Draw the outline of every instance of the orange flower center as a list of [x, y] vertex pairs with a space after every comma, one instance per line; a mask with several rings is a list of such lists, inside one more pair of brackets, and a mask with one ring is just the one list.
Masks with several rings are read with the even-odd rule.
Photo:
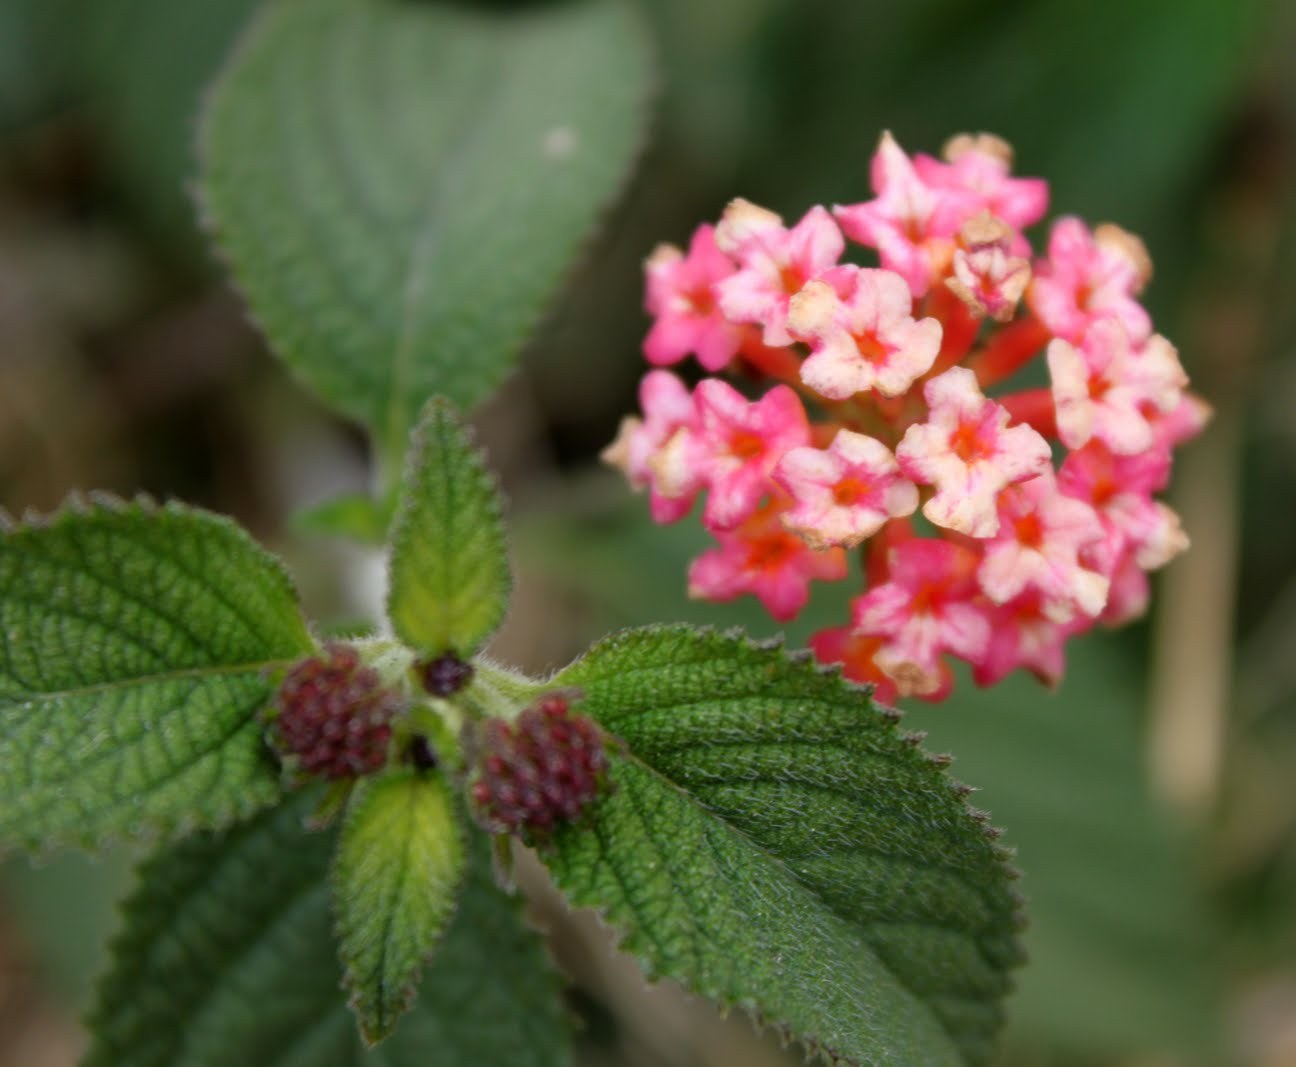
[[847, 475], [838, 482], [833, 488], [832, 493], [834, 501], [838, 506], [849, 507], [855, 505], [870, 493], [872, 487], [854, 475]]

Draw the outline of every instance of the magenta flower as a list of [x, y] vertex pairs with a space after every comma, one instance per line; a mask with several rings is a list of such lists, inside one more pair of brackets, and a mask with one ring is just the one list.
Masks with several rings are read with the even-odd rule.
[[934, 317], [915, 321], [912, 315], [912, 299], [905, 281], [894, 272], [845, 265], [825, 274], [822, 280], [809, 282], [791, 301], [788, 323], [789, 333], [810, 345], [811, 353], [801, 366], [801, 381], [826, 398], [840, 400], [871, 389], [890, 398], [904, 393], [914, 381], [931, 368], [941, 346], [941, 325]]
[[918, 488], [901, 476], [895, 457], [880, 441], [848, 430], [840, 430], [827, 450], [805, 447], [794, 448], [785, 453], [773, 472], [773, 479], [789, 493], [795, 503], [782, 516], [783, 523], [816, 549], [835, 544], [850, 548], [871, 536], [891, 518], [909, 515], [918, 507]]
[[877, 664], [893, 679], [901, 695], [933, 696], [947, 681], [940, 658], [947, 651], [976, 664], [989, 646], [990, 628], [975, 579], [978, 555], [960, 545], [940, 539], [910, 539], [896, 546], [890, 553], [888, 581], [869, 590], [853, 604], [854, 631], [863, 636], [879, 636], [885, 640], [874, 656]]
[[988, 612], [991, 634], [984, 656], [973, 665], [973, 679], [980, 687], [995, 684], [1017, 668], [1027, 669], [1044, 683], [1055, 687], [1060, 681], [1065, 669], [1065, 643], [1069, 638], [1090, 628], [1095, 620], [1079, 614], [1064, 622], [1055, 621], [1046, 609], [1045, 601], [1038, 592], [1028, 591], [1001, 605], [993, 605]]
[[695, 473], [711, 488], [703, 514], [703, 523], [713, 532], [731, 530], [752, 514], [770, 487], [770, 473], [788, 449], [809, 444], [809, 430], [805, 412], [795, 393], [785, 385], [776, 386], [758, 401], [750, 402], [734, 389], [718, 379], [704, 379], [693, 393], [698, 413], [697, 450], [691, 459]]
[[738, 351], [744, 329], [724, 317], [717, 304], [715, 286], [735, 272], [735, 264], [716, 246], [713, 226], [701, 225], [693, 234], [687, 256], [672, 245], [660, 244], [646, 262], [646, 310], [656, 319], [644, 342], [643, 351], [649, 363], [659, 366], [673, 365], [693, 353], [704, 368], [712, 373], [722, 370]]
[[930, 410], [927, 422], [910, 426], [896, 451], [902, 473], [917, 483], [936, 487], [936, 494], [923, 506], [923, 514], [937, 525], [979, 538], [991, 537], [998, 531], [997, 496], [1005, 487], [1041, 473], [1049, 465], [1051, 453], [1047, 441], [1028, 425], [1009, 426], [1008, 411], [982, 395], [972, 371], [956, 366], [925, 383], [924, 395]]
[[1048, 184], [1043, 179], [1010, 177], [1013, 155], [1011, 147], [1000, 138], [987, 134], [972, 135], [962, 134], [951, 139], [944, 148], [945, 163], [919, 152], [914, 159], [914, 168], [918, 176], [929, 188], [963, 194], [943, 202], [956, 210], [947, 217], [935, 219], [933, 230], [951, 234], [958, 230], [969, 216], [984, 210], [1016, 229], [1023, 229], [1039, 221], [1048, 209]]
[[791, 621], [807, 603], [809, 582], [814, 579], [837, 581], [847, 576], [847, 559], [842, 548], [814, 549], [786, 529], [780, 519], [781, 505], [772, 499], [733, 530], [715, 532], [719, 546], [702, 554], [690, 566], [688, 577], [689, 596], [723, 602], [748, 592], [756, 596], [777, 621]]
[[1066, 622], [1078, 613], [1092, 618], [1102, 613], [1110, 584], [1106, 576], [1081, 564], [1080, 553], [1104, 539], [1104, 527], [1094, 509], [1080, 499], [1059, 493], [1051, 467], [1043, 474], [1005, 490], [999, 497], [1000, 533], [985, 545], [983, 559], [977, 574], [982, 589], [993, 602], [1002, 605], [1027, 592], [1038, 594], [1043, 612], [1055, 622]]
[[1157, 439], [1149, 413], [1170, 413], [1179, 407], [1188, 380], [1172, 344], [1157, 334], [1135, 349], [1127, 331], [1116, 318], [1097, 320], [1088, 330], [1079, 349], [1061, 338], [1050, 342], [1047, 353], [1059, 437], [1069, 448], [1079, 448], [1095, 437], [1119, 454], [1133, 454], [1151, 448]]
[[[853, 240], [877, 250], [883, 267], [902, 276], [916, 299], [929, 291], [936, 270], [927, 238], [933, 235], [932, 222], [943, 200], [952, 198], [965, 207], [971, 206], [967, 196], [958, 192], [942, 194], [921, 179], [912, 162], [889, 132], [884, 132], [872, 160], [870, 180], [876, 199], [852, 205], [834, 207], [833, 213], [845, 234]], [[944, 208], [942, 215], [956, 216], [961, 208]]]
[[792, 229], [785, 229], [779, 216], [740, 198], [729, 205], [716, 231], [716, 242], [720, 249], [735, 258], [740, 268], [716, 287], [722, 312], [733, 322], [760, 325], [765, 345], [780, 347], [793, 343], [787, 331], [787, 319], [790, 299], [807, 283], [837, 264], [846, 246], [841, 233], [826, 209], [814, 207]]
[[695, 432], [698, 422], [696, 407], [687, 387], [671, 372], [657, 370], [647, 373], [640, 383], [639, 396], [644, 418], [628, 417], [623, 419], [617, 438], [603, 451], [601, 459], [622, 470], [633, 488], [650, 487], [651, 515], [658, 524], [674, 522], [689, 514], [698, 491], [706, 484], [698, 471]]
[[1046, 259], [1037, 264], [1028, 299], [1036, 314], [1054, 335], [1077, 344], [1092, 324], [1103, 318], [1119, 319], [1132, 339], [1139, 342], [1151, 334], [1151, 319], [1135, 298], [1151, 275], [1151, 264], [1141, 240], [1111, 224], [1098, 227], [1092, 234], [1079, 218], [1063, 218], [1053, 226]]

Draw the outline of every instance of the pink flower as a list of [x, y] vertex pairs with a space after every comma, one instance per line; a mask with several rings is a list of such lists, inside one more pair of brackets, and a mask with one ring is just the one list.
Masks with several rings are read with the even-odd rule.
[[633, 488], [640, 489], [650, 485], [650, 503], [652, 518], [659, 523], [675, 522], [690, 511], [697, 493], [705, 483], [698, 471], [695, 434], [698, 421], [694, 402], [685, 385], [669, 371], [651, 371], [642, 379], [639, 390], [640, 404], [646, 418], [625, 417], [615, 440], [602, 452], [601, 459], [622, 470]]
[[[885, 704], [892, 704], [899, 695], [895, 683], [875, 662], [875, 656], [884, 643], [884, 638], [860, 636], [849, 625], [819, 630], [808, 639], [807, 644], [819, 662], [825, 664], [841, 664], [841, 674], [850, 680], [873, 686], [873, 699]], [[952, 675], [945, 669], [945, 692], [952, 684]]]
[[809, 281], [836, 265], [844, 249], [844, 239], [836, 224], [822, 207], [813, 207], [792, 229], [785, 229], [779, 216], [740, 198], [729, 205], [715, 233], [718, 247], [736, 259], [740, 269], [717, 286], [720, 308], [731, 321], [761, 325], [765, 345], [780, 347], [793, 343], [786, 327], [790, 299]]
[[1098, 320], [1087, 330], [1080, 350], [1061, 338], [1050, 342], [1047, 353], [1059, 438], [1070, 448], [1079, 448], [1095, 437], [1117, 453], [1132, 454], [1151, 448], [1157, 439], [1148, 412], [1170, 413], [1179, 407], [1187, 380], [1173, 345], [1158, 334], [1135, 349], [1125, 328], [1115, 318]]
[[735, 265], [715, 244], [713, 227], [702, 224], [693, 234], [687, 256], [672, 245], [660, 245], [646, 261], [646, 310], [657, 319], [644, 340], [643, 350], [650, 363], [661, 366], [677, 363], [693, 352], [705, 370], [713, 372], [723, 369], [737, 352], [742, 338], [742, 327], [728, 321], [719, 310], [714, 291], [715, 285], [735, 273]]
[[1121, 322], [1132, 339], [1139, 342], [1151, 334], [1151, 321], [1147, 311], [1134, 299], [1151, 275], [1151, 262], [1140, 239], [1112, 225], [1100, 226], [1092, 235], [1080, 219], [1064, 217], [1053, 226], [1046, 259], [1037, 264], [1028, 299], [1036, 314], [1055, 335], [1077, 344], [1091, 325], [1103, 318], [1114, 318]]
[[1051, 467], [1041, 475], [1005, 490], [999, 497], [1000, 533], [988, 542], [977, 574], [982, 589], [991, 600], [1000, 606], [1029, 591], [1039, 595], [1043, 612], [1054, 622], [1066, 622], [1078, 613], [1092, 618], [1103, 611], [1108, 591], [1108, 578], [1080, 564], [1080, 552], [1102, 540], [1105, 530], [1095, 510], [1081, 500], [1059, 493]]
[[956, 366], [925, 383], [924, 396], [930, 408], [927, 422], [910, 426], [896, 451], [901, 471], [914, 482], [936, 486], [936, 494], [923, 506], [923, 513], [932, 523], [975, 537], [991, 537], [999, 530], [996, 497], [1005, 487], [1039, 474], [1050, 464], [1051, 452], [1045, 439], [1027, 425], [1009, 426], [1008, 411], [982, 395], [972, 371]]
[[914, 484], [902, 478], [894, 455], [878, 440], [845, 429], [838, 431], [827, 451], [808, 447], [794, 448], [785, 453], [773, 472], [773, 479], [791, 495], [795, 505], [783, 514], [783, 523], [817, 549], [836, 544], [850, 548], [869, 537], [891, 518], [909, 515], [917, 508], [918, 492]]
[[1030, 279], [1030, 263], [1024, 256], [1013, 254], [1012, 245], [1013, 232], [1001, 221], [985, 212], [967, 221], [960, 230], [952, 264], [953, 274], [944, 282], [977, 318], [989, 317], [1000, 322], [1010, 321]]
[[[927, 239], [933, 235], [932, 222], [942, 201], [952, 195], [939, 193], [920, 178], [912, 162], [888, 131], [883, 134], [871, 163], [871, 183], [876, 199], [858, 204], [834, 207], [833, 213], [847, 236], [878, 251], [882, 266], [903, 276], [915, 299], [926, 294], [937, 271], [934, 260], [948, 255], [949, 247], [932, 249]], [[955, 192], [952, 196], [961, 203], [967, 202], [966, 196]], [[957, 209], [947, 209], [946, 214], [957, 214]]]
[[733, 529], [756, 510], [758, 503], [770, 486], [770, 473], [788, 449], [809, 444], [809, 428], [802, 404], [790, 387], [778, 384], [757, 402], [748, 402], [741, 394], [719, 379], [706, 379], [698, 384], [693, 397], [698, 411], [697, 450], [694, 459], [696, 475], [711, 486], [703, 517], [704, 524], [714, 532]]
[[1144, 571], [1159, 568], [1189, 545], [1175, 512], [1151, 497], [1169, 482], [1170, 457], [1167, 451], [1152, 450], [1132, 456], [1117, 456], [1096, 440], [1067, 456], [1057, 474], [1060, 491], [1093, 507], [1105, 531], [1102, 543], [1091, 548], [1094, 565], [1111, 576], [1130, 554]]
[[809, 582], [814, 579], [837, 581], [847, 576], [847, 559], [843, 548], [814, 551], [780, 522], [780, 504], [772, 499], [733, 530], [716, 532], [719, 547], [704, 553], [690, 565], [688, 580], [690, 597], [724, 602], [745, 593], [755, 594], [777, 621], [791, 621], [807, 603]]
[[1056, 621], [1048, 612], [1044, 601], [1038, 592], [1028, 591], [1003, 604], [989, 608], [991, 635], [985, 654], [973, 667], [973, 680], [982, 687], [997, 683], [1018, 667], [1027, 669], [1047, 685], [1054, 686], [1060, 681], [1065, 669], [1064, 645], [1069, 638], [1092, 627], [1094, 620], [1079, 614], [1065, 622]]
[[791, 300], [788, 322], [789, 333], [810, 344], [811, 354], [801, 366], [801, 381], [825, 397], [841, 401], [871, 388], [885, 396], [899, 396], [931, 367], [941, 347], [941, 325], [935, 318], [912, 319], [912, 296], [902, 277], [890, 271], [843, 266], [825, 274], [823, 280], [811, 281]]
[[944, 148], [945, 164], [922, 153], [915, 156], [914, 167], [919, 178], [930, 188], [966, 194], [963, 199], [946, 201], [962, 212], [961, 216], [937, 220], [936, 228], [950, 234], [959, 229], [967, 218], [978, 211], [986, 211], [1018, 230], [1032, 225], [1044, 216], [1048, 205], [1048, 183], [1041, 178], [1011, 178], [1012, 149], [1006, 142], [990, 134], [969, 135], [963, 134], [951, 139]]
[[901, 543], [891, 551], [888, 581], [869, 590], [853, 604], [853, 625], [857, 634], [884, 638], [874, 660], [895, 683], [900, 694], [933, 697], [941, 690], [946, 677], [940, 657], [947, 651], [975, 663], [984, 655], [990, 641], [990, 628], [975, 579], [976, 553], [946, 540], [916, 538]]

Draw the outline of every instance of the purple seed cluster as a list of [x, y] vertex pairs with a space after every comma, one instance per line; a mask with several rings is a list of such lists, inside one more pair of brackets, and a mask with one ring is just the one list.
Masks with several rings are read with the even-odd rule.
[[497, 718], [486, 720], [480, 730], [479, 774], [470, 791], [482, 822], [491, 832], [516, 834], [526, 841], [543, 840], [557, 824], [578, 818], [604, 789], [608, 762], [603, 738], [595, 722], [586, 716], [572, 714], [567, 697], [550, 693], [523, 711], [513, 723]]
[[307, 658], [294, 666], [286, 675], [278, 693], [279, 713], [275, 723], [279, 750], [295, 758], [300, 770], [308, 775], [331, 779], [355, 777], [379, 771], [386, 765], [392, 718], [404, 707], [400, 693], [383, 686], [377, 671], [363, 665], [354, 646], [333, 642], [325, 647], [323, 656]]
[[435, 658], [419, 665], [418, 670], [425, 689], [431, 695], [444, 698], [453, 695], [462, 689], [471, 681], [474, 672], [472, 665], [460, 659], [452, 652], [447, 652]]

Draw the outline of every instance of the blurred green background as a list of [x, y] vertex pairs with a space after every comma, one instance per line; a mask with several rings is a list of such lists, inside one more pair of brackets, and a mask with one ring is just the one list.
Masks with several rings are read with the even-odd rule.
[[[987, 693], [963, 681], [950, 705], [912, 711], [1018, 848], [1033, 919], [1004, 1053], [1005, 1064], [1296, 1065], [1296, 204], [1296, 5], [1258, 0], [980, 0], [845, 3], [822, 0], [640, 0], [660, 46], [661, 89], [650, 147], [636, 176], [507, 388], [479, 414], [480, 430], [511, 498], [519, 597], [496, 651], [528, 669], [555, 667], [611, 626], [678, 618], [776, 631], [751, 605], [693, 605], [684, 596], [683, 568], [705, 539], [696, 524], [661, 530], [595, 458], [635, 399], [642, 331], [640, 261], [660, 239], [678, 243], [737, 194], [797, 217], [811, 204], [865, 199], [868, 160], [883, 127], [911, 150], [933, 151], [959, 130], [992, 130], [1015, 144], [1018, 172], [1050, 179], [1053, 211], [1117, 222], [1145, 238], [1158, 268], [1147, 301], [1218, 416], [1209, 432], [1182, 453], [1173, 494], [1195, 547], [1159, 578], [1153, 616], [1144, 624], [1079, 642], [1058, 693], [1017, 677]], [[290, 560], [315, 617], [353, 620], [372, 607], [379, 564], [365, 553], [294, 531], [295, 510], [368, 481], [365, 438], [306, 396], [265, 352], [201, 238], [189, 198], [195, 115], [203, 89], [255, 5], [251, 0], [0, 0], [0, 506], [49, 510], [77, 486], [180, 497], [233, 515]], [[69, 855], [0, 865], [0, 1065], [71, 1065], [82, 1042], [76, 1027], [132, 857], [113, 851], [93, 862]], [[565, 916], [539, 883], [534, 897], [572, 981], [584, 1064], [720, 1067], [784, 1063], [779, 1050], [675, 991], [646, 992], [587, 918]], [[845, 588], [824, 590], [788, 640], [844, 618]]]

